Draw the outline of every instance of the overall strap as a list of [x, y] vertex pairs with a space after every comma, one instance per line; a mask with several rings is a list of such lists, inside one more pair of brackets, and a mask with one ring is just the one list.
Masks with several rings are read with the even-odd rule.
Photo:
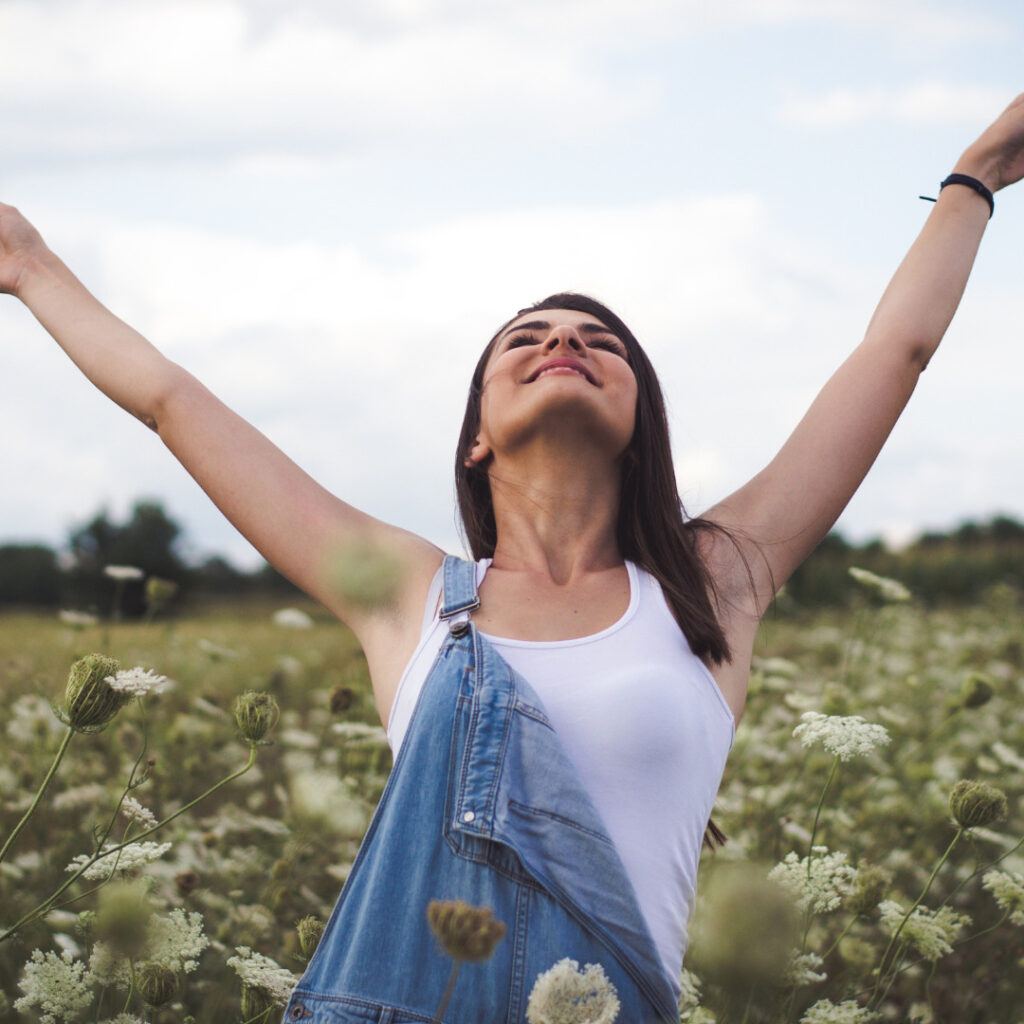
[[444, 561], [443, 567], [441, 620], [449, 620], [449, 629], [458, 636], [467, 631], [469, 622], [469, 614], [480, 605], [476, 583], [476, 563], [447, 554]]

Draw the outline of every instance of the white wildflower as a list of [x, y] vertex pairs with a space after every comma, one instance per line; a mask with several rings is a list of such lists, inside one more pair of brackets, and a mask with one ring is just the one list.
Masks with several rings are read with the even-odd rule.
[[836, 1004], [827, 999], [822, 999], [811, 1006], [801, 1019], [800, 1024], [866, 1024], [874, 1018], [874, 1014], [870, 1011], [861, 1007], [853, 1000], [849, 1000]]
[[688, 1024], [717, 1024], [717, 1020], [712, 1012], [705, 1007], [698, 1006], [687, 1014], [681, 1015], [680, 1019]]
[[19, 743], [28, 744], [36, 741], [42, 735], [63, 732], [64, 728], [54, 714], [52, 705], [44, 697], [34, 694], [26, 694], [13, 701], [6, 709], [7, 724], [6, 731], [9, 738]]
[[1010, 747], [1002, 742], [996, 741], [991, 744], [991, 752], [1005, 765], [1019, 770], [1024, 771], [1024, 758], [1022, 758]]
[[147, 1024], [143, 1019], [128, 1013], [122, 1013], [117, 1016], [106, 1021], [101, 1024]]
[[99, 983], [104, 986], [127, 987], [130, 983], [130, 971], [128, 959], [103, 941], [96, 941], [90, 954], [89, 965], [89, 970]]
[[680, 980], [681, 992], [678, 1002], [680, 1011], [692, 1009], [699, 1005], [701, 997], [700, 982], [696, 975], [683, 967]]
[[801, 723], [793, 732], [794, 737], [800, 739], [803, 746], [808, 747], [820, 740], [826, 750], [845, 762], [855, 757], [867, 755], [873, 750], [890, 742], [888, 731], [882, 726], [866, 722], [861, 716], [830, 716], [815, 712], [805, 712], [801, 717]]
[[[927, 960], [934, 961], [952, 951], [952, 943], [960, 930], [971, 922], [968, 916], [946, 906], [934, 911], [921, 907], [915, 909], [900, 932], [900, 939], [912, 946]], [[889, 900], [879, 904], [879, 910], [883, 926], [893, 933], [899, 928], [906, 912], [897, 902]]]
[[908, 588], [898, 581], [887, 577], [882, 577], [862, 568], [854, 567], [849, 567], [848, 572], [855, 580], [873, 592], [884, 601], [896, 603], [908, 601], [912, 595]]
[[117, 581], [124, 581], [139, 580], [144, 578], [145, 574], [143, 570], [133, 566], [113, 565], [109, 565], [104, 568], [103, 573], [108, 577]]
[[54, 797], [51, 805], [54, 810], [77, 810], [83, 808], [91, 808], [102, 802], [107, 800], [109, 795], [105, 786], [99, 783], [88, 783], [72, 787], [58, 794]]
[[236, 947], [237, 956], [228, 959], [227, 964], [235, 970], [244, 985], [262, 990], [278, 1005], [284, 1006], [299, 979], [290, 971], [279, 966], [274, 960], [261, 954], [254, 952], [247, 946]]
[[154, 828], [158, 824], [158, 820], [152, 811], [142, 805], [138, 800], [131, 796], [126, 796], [121, 805], [121, 811], [129, 821], [134, 821], [146, 829]]
[[313, 627], [313, 619], [305, 612], [296, 608], [283, 608], [276, 611], [273, 616], [273, 622], [277, 625], [285, 628], [298, 629], [307, 629]]
[[617, 1018], [620, 1006], [616, 990], [599, 964], [589, 964], [581, 971], [577, 961], [564, 958], [537, 977], [528, 1001], [526, 1015], [530, 1024], [612, 1024]]
[[1024, 924], [1024, 875], [994, 869], [987, 872], [983, 877], [983, 886], [991, 892], [1000, 908], [1010, 913], [1010, 921], [1015, 924]]
[[58, 615], [59, 621], [74, 628], [84, 628], [96, 625], [99, 621], [96, 615], [88, 613], [71, 610], [61, 610]]
[[131, 844], [115, 852], [105, 848], [94, 861], [94, 855], [85, 854], [75, 857], [67, 867], [66, 872], [76, 872], [85, 865], [89, 865], [81, 876], [87, 880], [103, 880], [112, 872], [126, 873], [148, 864], [164, 855], [171, 847], [171, 842], [160, 843], [144, 841]]
[[813, 914], [827, 913], [838, 908], [846, 897], [852, 893], [856, 874], [855, 869], [849, 865], [847, 855], [840, 851], [829, 853], [826, 847], [818, 846], [813, 849], [808, 872], [808, 858], [798, 858], [796, 853], [791, 852], [768, 873], [769, 879], [781, 885], [794, 897], [801, 909]]
[[798, 987], [814, 984], [826, 980], [827, 974], [819, 970], [823, 965], [823, 960], [818, 954], [811, 952], [794, 954], [787, 976], [787, 984]]
[[131, 669], [118, 671], [115, 675], [106, 677], [105, 681], [116, 691], [134, 696], [144, 696], [154, 693], [161, 693], [169, 688], [174, 684], [166, 677], [138, 666]]
[[219, 645], [205, 638], [200, 638], [197, 642], [197, 646], [201, 652], [208, 655], [214, 660], [231, 660], [239, 657], [238, 652], [225, 646]]
[[34, 1008], [40, 1013], [39, 1024], [55, 1024], [59, 1021], [75, 1017], [93, 1001], [92, 986], [94, 979], [85, 963], [76, 959], [66, 950], [59, 956], [53, 952], [43, 953], [36, 948], [24, 968], [24, 973], [18, 984], [24, 995], [13, 1004], [16, 1010], [26, 1012]]
[[171, 911], [168, 916], [155, 917], [150, 923], [148, 959], [158, 962], [180, 973], [191, 973], [198, 965], [198, 958], [210, 941], [203, 931], [203, 915], [197, 911], [189, 913], [179, 908]]

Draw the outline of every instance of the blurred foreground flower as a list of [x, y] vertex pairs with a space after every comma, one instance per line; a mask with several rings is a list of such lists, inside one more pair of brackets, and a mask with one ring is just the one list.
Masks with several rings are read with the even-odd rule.
[[432, 901], [428, 905], [427, 916], [430, 927], [447, 954], [458, 961], [481, 962], [490, 958], [506, 931], [505, 924], [494, 918], [492, 908], [472, 906], [460, 900], [452, 901]]
[[296, 926], [301, 952], [305, 958], [310, 959], [318, 946], [326, 926], [322, 920], [311, 915], [300, 920]]
[[741, 1015], [748, 1002], [766, 1012], [787, 982], [798, 948], [798, 908], [787, 889], [750, 863], [718, 865], [708, 879], [694, 917], [688, 964], [708, 986], [704, 1004], [723, 1017]]
[[390, 601], [401, 578], [401, 565], [388, 546], [374, 541], [363, 540], [345, 544], [333, 554], [333, 578], [346, 601], [364, 610], [384, 606]]
[[883, 726], [866, 722], [861, 716], [829, 716], [816, 712], [805, 712], [801, 717], [801, 722], [792, 733], [807, 748], [819, 740], [826, 750], [843, 761], [848, 761], [857, 756], [865, 756], [873, 750], [890, 742], [888, 731]]
[[850, 576], [884, 602], [899, 603], [909, 601], [912, 594], [903, 584], [896, 580], [890, 578], [879, 576], [867, 570], [856, 567], [849, 567], [848, 571]]

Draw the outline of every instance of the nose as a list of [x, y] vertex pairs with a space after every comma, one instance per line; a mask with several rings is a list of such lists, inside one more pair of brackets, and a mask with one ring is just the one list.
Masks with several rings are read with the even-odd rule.
[[545, 351], [552, 351], [561, 346], [566, 347], [580, 354], [584, 354], [586, 349], [574, 327], [564, 324], [552, 329], [544, 343]]

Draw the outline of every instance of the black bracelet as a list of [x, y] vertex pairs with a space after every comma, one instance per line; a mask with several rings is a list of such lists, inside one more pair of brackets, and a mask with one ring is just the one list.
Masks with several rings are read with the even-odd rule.
[[[990, 219], [994, 212], [994, 197], [990, 189], [982, 182], [974, 177], [957, 173], [952, 173], [940, 183], [940, 191], [948, 185], [957, 184], [969, 187], [978, 193], [988, 204], [990, 208]], [[937, 202], [935, 198], [922, 195], [918, 198], [933, 202]]]

